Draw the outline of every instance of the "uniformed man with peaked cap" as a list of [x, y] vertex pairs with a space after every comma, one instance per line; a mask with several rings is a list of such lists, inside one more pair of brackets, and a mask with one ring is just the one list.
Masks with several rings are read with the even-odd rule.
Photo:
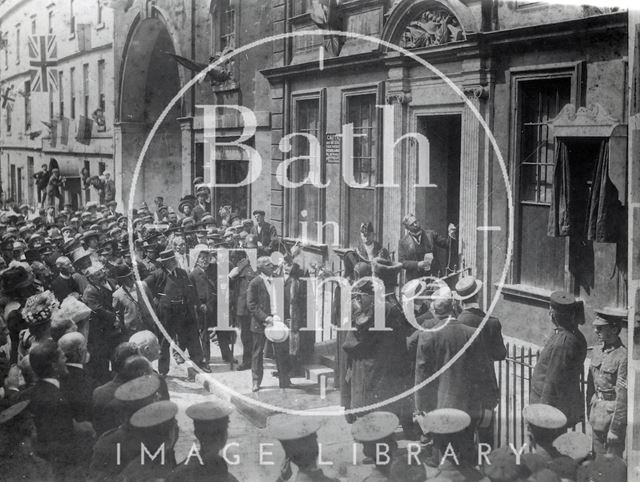
[[426, 481], [426, 475], [423, 465], [412, 458], [412, 465], [408, 460], [406, 448], [399, 450], [393, 433], [400, 424], [398, 417], [394, 413], [383, 411], [375, 411], [362, 416], [353, 424], [351, 429], [354, 440], [363, 444], [363, 452], [365, 456], [373, 459], [375, 465], [370, 473], [362, 480], [368, 482], [382, 482], [398, 480], [416, 482]]
[[593, 323], [595, 331], [600, 343], [594, 346], [589, 370], [587, 396], [590, 401], [589, 410], [589, 421], [593, 430], [593, 449], [596, 454], [612, 453], [621, 458], [624, 451], [627, 422], [627, 365], [628, 353], [619, 336], [622, 326], [626, 322], [627, 314], [626, 310], [614, 308], [603, 308], [596, 311], [596, 317]]
[[587, 351], [587, 344], [584, 336], [578, 328], [578, 303], [573, 295], [559, 290], [550, 294], [550, 317], [554, 327], [554, 332], [545, 344], [538, 358], [530, 383], [530, 404], [547, 404], [557, 408], [563, 412], [567, 419], [567, 427], [560, 427], [557, 430], [556, 438], [568, 428], [572, 427], [584, 418], [584, 403], [580, 379], [583, 372]]
[[151, 480], [165, 480], [176, 466], [173, 450], [179, 434], [178, 425], [176, 419], [178, 408], [174, 402], [168, 401], [158, 401], [144, 407], [135, 412], [131, 417], [129, 421], [134, 436], [140, 439], [140, 456], [133, 459], [125, 468], [120, 475], [119, 480], [126, 482], [135, 482]]
[[191, 454], [174, 470], [167, 481], [203, 481], [214, 480], [222, 482], [233, 482], [238, 480], [228, 471], [227, 461], [218, 453], [225, 447], [228, 437], [229, 416], [234, 410], [233, 405], [221, 399], [214, 397], [210, 400], [192, 405], [187, 408], [186, 413], [193, 421], [195, 435], [200, 443], [198, 457]]
[[128, 463], [140, 456], [140, 441], [129, 422], [130, 417], [138, 410], [158, 400], [159, 400], [160, 378], [153, 375], [146, 375], [129, 381], [119, 386], [115, 392], [115, 403], [122, 422], [119, 427], [109, 430], [101, 435], [96, 442], [90, 467], [92, 481], [110, 480], [119, 474]]
[[523, 409], [523, 416], [528, 424], [531, 445], [536, 448], [536, 452], [549, 460], [561, 455], [553, 445], [553, 441], [558, 437], [558, 431], [564, 429], [567, 423], [567, 418], [562, 411], [548, 404], [530, 404]]
[[268, 418], [266, 430], [268, 434], [280, 442], [285, 452], [285, 457], [280, 478], [286, 481], [290, 476], [291, 462], [298, 467], [298, 473], [294, 482], [338, 482], [338, 479], [331, 478], [325, 475], [322, 469], [318, 467], [319, 446], [316, 433], [320, 427], [321, 420], [317, 417], [310, 417], [292, 416], [288, 414], [277, 414]]
[[462, 456], [467, 444], [467, 436], [465, 432], [471, 423], [471, 416], [462, 410], [447, 408], [440, 408], [423, 415], [418, 416], [420, 426], [425, 434], [431, 434], [439, 459], [436, 463], [437, 467], [427, 467], [427, 480], [431, 481], [438, 477], [448, 479], [453, 482], [479, 481], [483, 475], [478, 471]]

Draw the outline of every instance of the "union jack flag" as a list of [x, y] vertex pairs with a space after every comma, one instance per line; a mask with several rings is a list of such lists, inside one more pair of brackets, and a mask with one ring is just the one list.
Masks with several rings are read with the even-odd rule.
[[28, 44], [31, 70], [31, 87], [32, 91], [41, 92], [47, 92], [51, 90], [57, 90], [58, 86], [58, 78], [57, 69], [53, 67], [57, 66], [57, 47], [55, 35], [43, 35], [41, 36], [30, 36]]

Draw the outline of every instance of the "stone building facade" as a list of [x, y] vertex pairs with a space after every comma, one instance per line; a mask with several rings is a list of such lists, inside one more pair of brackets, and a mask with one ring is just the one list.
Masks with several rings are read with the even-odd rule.
[[[113, 32], [113, 12], [100, 1], [63, 0], [54, 2], [46, 0], [6, 1], [0, 3], [0, 31], [4, 40], [0, 52], [0, 89], [7, 100], [0, 113], [0, 175], [5, 202], [37, 204], [39, 197], [32, 175], [44, 164], [58, 167], [66, 180], [65, 201], [78, 208], [91, 199], [98, 200], [99, 193], [95, 188], [83, 189], [82, 169], [86, 167], [89, 176], [97, 176], [106, 171], [113, 173]], [[45, 41], [44, 49], [40, 48], [40, 39]]]

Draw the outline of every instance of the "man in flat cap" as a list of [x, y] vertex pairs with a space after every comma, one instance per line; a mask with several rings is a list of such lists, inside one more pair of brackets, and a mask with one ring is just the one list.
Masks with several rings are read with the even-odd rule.
[[[557, 291], [550, 294], [550, 317], [554, 327], [554, 333], [548, 340], [540, 354], [532, 375], [530, 393], [530, 404], [547, 404], [557, 408], [563, 412], [567, 418], [567, 427], [572, 427], [584, 418], [583, 400], [580, 377], [584, 370], [584, 363], [587, 352], [587, 344], [584, 336], [579, 330], [577, 320], [577, 302], [571, 294], [565, 292]], [[558, 429], [557, 437], [566, 430]]]
[[255, 221], [250, 233], [256, 235], [259, 252], [265, 254], [269, 254], [272, 241], [276, 239], [278, 236], [275, 226], [265, 221], [265, 211], [261, 209], [255, 209], [252, 214], [253, 214]]
[[179, 436], [179, 428], [175, 417], [178, 411], [177, 405], [170, 401], [157, 401], [140, 409], [133, 414], [129, 421], [133, 435], [140, 441], [140, 454], [130, 462], [121, 473], [119, 480], [130, 482], [146, 480], [165, 480], [176, 466], [175, 457], [173, 450]]
[[198, 456], [190, 454], [172, 473], [167, 480], [176, 482], [185, 481], [205, 481], [214, 480], [222, 482], [233, 482], [238, 480], [228, 471], [227, 461], [218, 453], [225, 448], [228, 437], [229, 417], [235, 408], [229, 403], [215, 397], [211, 400], [195, 404], [188, 407], [185, 414], [193, 420], [194, 433], [200, 444]]
[[620, 332], [627, 315], [625, 310], [613, 308], [596, 309], [596, 317], [593, 324], [599, 342], [593, 349], [588, 378], [589, 421], [593, 430], [593, 449], [595, 454], [611, 453], [621, 457], [624, 451], [627, 421], [627, 367], [628, 353], [620, 338]]
[[407, 214], [403, 219], [402, 224], [407, 232], [404, 237], [400, 239], [398, 250], [398, 259], [402, 263], [406, 273], [406, 281], [425, 276], [434, 276], [443, 275], [442, 270], [453, 265], [455, 261], [448, 259], [445, 267], [437, 258], [436, 246], [448, 251], [448, 257], [455, 256], [457, 252], [456, 227], [450, 223], [447, 237], [443, 236], [432, 230], [422, 228], [414, 214]]

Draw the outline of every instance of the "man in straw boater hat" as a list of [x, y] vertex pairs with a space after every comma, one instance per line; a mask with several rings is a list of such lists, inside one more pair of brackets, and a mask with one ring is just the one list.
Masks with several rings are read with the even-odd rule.
[[284, 449], [285, 455], [279, 480], [288, 480], [291, 476], [291, 462], [299, 469], [294, 482], [338, 482], [339, 479], [332, 478], [325, 475], [322, 469], [318, 467], [318, 460], [320, 452], [317, 435], [322, 420], [318, 417], [306, 416], [294, 416], [287, 414], [277, 414], [270, 416], [267, 420], [266, 432], [272, 437], [278, 440]]
[[[501, 324], [497, 318], [490, 315], [479, 336], [479, 341], [482, 345], [482, 349], [478, 352], [479, 359], [484, 365], [481, 373], [484, 377], [484, 382], [479, 384], [480, 393], [478, 394], [482, 399], [482, 410], [486, 417], [479, 423], [478, 432], [479, 442], [493, 444], [493, 430], [494, 422], [493, 411], [497, 405], [500, 397], [500, 393], [495, 372], [495, 362], [506, 359], [507, 352], [501, 331]], [[462, 311], [457, 317], [459, 322], [475, 329], [479, 327], [486, 315], [480, 308], [478, 301], [480, 292], [483, 286], [482, 282], [471, 276], [459, 279], [455, 286], [454, 298], [460, 302]]]
[[193, 420], [194, 433], [200, 444], [199, 449], [197, 453], [190, 451], [187, 457], [172, 473], [167, 480], [176, 482], [183, 481], [205, 481], [214, 480], [222, 482], [237, 482], [236, 478], [229, 472], [227, 463], [220, 453], [227, 444], [230, 415], [234, 410], [234, 406], [229, 403], [215, 397], [211, 400], [189, 406], [186, 410], [186, 415]]
[[[165, 250], [159, 254], [158, 261], [160, 268], [155, 270], [145, 278], [144, 282], [153, 295], [157, 300], [157, 307], [158, 318], [174, 341], [183, 350], [188, 350], [191, 360], [205, 372], [210, 372], [208, 365], [204, 362], [202, 346], [198, 334], [196, 312], [196, 308], [198, 304], [197, 294], [186, 272], [178, 267], [173, 250]], [[161, 375], [166, 375], [169, 370], [169, 354], [171, 340], [163, 338], [161, 345], [161, 354], [158, 365], [158, 369]]]
[[54, 476], [51, 466], [46, 461], [35, 454], [34, 445], [35, 430], [31, 415], [27, 409], [30, 401], [26, 400], [15, 404], [0, 413], [0, 473], [4, 480], [21, 480], [54, 481]]
[[584, 370], [584, 363], [587, 351], [587, 344], [584, 336], [578, 328], [578, 308], [576, 300], [571, 294], [559, 291], [550, 294], [550, 317], [554, 327], [554, 333], [545, 344], [540, 354], [533, 373], [530, 385], [530, 404], [548, 404], [561, 410], [567, 418], [567, 427], [558, 428], [557, 436], [583, 419], [584, 411], [584, 405], [580, 381], [580, 377]]
[[594, 347], [592, 352], [588, 379], [589, 421], [593, 430], [593, 449], [595, 454], [602, 454], [609, 453], [622, 457], [624, 451], [627, 422], [627, 367], [628, 353], [620, 338], [620, 332], [628, 316], [626, 310], [614, 308], [603, 308], [596, 311], [596, 317], [593, 324], [599, 343]]

